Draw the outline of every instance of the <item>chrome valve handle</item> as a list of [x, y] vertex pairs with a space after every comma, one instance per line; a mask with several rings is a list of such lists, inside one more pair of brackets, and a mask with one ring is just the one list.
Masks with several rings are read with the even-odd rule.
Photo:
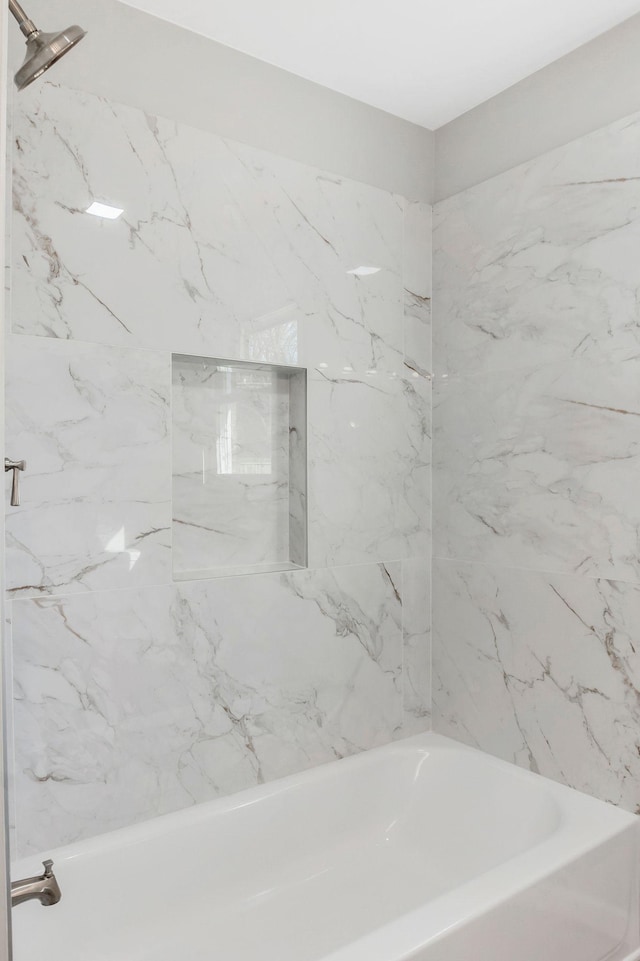
[[13, 461], [5, 457], [5, 472], [13, 471], [10, 506], [20, 506], [19, 477], [19, 471], [24, 471], [26, 468], [26, 460]]

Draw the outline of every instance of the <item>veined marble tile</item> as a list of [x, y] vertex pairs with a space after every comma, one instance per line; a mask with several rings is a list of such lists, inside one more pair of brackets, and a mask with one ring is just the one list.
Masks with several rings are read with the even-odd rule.
[[404, 701], [403, 736], [410, 736], [429, 729], [431, 724], [431, 561], [425, 557], [402, 561], [403, 640], [403, 689]]
[[[298, 364], [311, 367], [321, 363], [367, 368], [394, 369], [402, 362], [403, 336], [403, 261], [405, 201], [403, 197], [311, 168], [288, 159], [227, 141], [227, 147], [251, 175], [251, 223], [281, 276], [286, 277], [293, 301], [306, 309], [298, 325]], [[259, 347], [260, 318], [250, 326], [252, 335]], [[284, 363], [297, 363], [285, 357]], [[264, 207], [271, 216], [265, 218]], [[262, 208], [257, 218], [253, 213]]]
[[435, 729], [629, 810], [640, 810], [640, 658], [637, 641], [637, 626], [640, 621], [640, 587], [621, 582], [472, 565], [436, 560], [434, 567], [433, 701]]
[[327, 372], [312, 374], [309, 380], [309, 566], [358, 563], [423, 556], [428, 554], [430, 507], [430, 382], [411, 370], [404, 376], [372, 370], [363, 375], [352, 371]]
[[583, 358], [593, 361], [621, 362], [638, 356], [640, 345], [637, 305], [640, 294], [637, 253], [640, 242], [640, 114], [634, 114], [439, 203], [434, 211], [434, 309], [437, 320], [434, 331], [437, 373], [487, 372]]
[[631, 580], [640, 580], [640, 503], [637, 497], [637, 480], [640, 470], [640, 360], [614, 365], [579, 362], [505, 372], [488, 377], [442, 378], [436, 382], [434, 406], [434, 554], [458, 559]]
[[404, 227], [404, 297], [405, 329], [405, 363], [409, 368], [417, 371], [423, 376], [429, 376], [432, 367], [431, 346], [431, 272], [432, 250], [432, 209], [429, 204], [414, 202], [406, 204]]
[[[21, 507], [7, 507], [7, 589], [15, 596], [31, 596], [162, 583], [170, 580], [171, 478], [169, 428], [170, 357], [166, 354], [15, 336], [8, 340], [6, 367], [6, 451], [14, 459], [26, 459], [27, 469], [20, 477]], [[8, 477], [4, 501], [8, 505]]]
[[42, 850], [229, 793], [391, 740], [402, 719], [402, 637], [399, 563], [197, 582], [177, 586], [14, 601], [14, 624], [17, 806], [20, 854]]
[[[378, 189], [342, 179], [241, 144], [64, 87], [43, 83], [16, 102], [14, 122], [13, 331], [104, 343], [170, 349], [177, 352], [309, 366], [319, 363], [392, 369], [402, 362], [403, 338], [402, 256], [404, 200]], [[120, 219], [109, 221], [84, 213], [93, 199], [125, 209]], [[352, 273], [363, 266], [376, 273]]]

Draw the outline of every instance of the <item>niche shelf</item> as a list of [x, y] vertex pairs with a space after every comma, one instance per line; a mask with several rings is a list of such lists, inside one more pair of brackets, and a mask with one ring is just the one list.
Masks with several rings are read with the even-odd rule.
[[301, 568], [307, 565], [306, 369], [175, 354], [172, 358], [173, 534], [173, 574], [176, 581]]

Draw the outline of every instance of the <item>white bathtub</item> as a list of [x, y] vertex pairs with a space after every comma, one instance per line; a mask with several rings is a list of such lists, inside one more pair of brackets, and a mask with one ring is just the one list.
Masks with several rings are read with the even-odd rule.
[[[638, 818], [436, 735], [423, 735], [198, 807], [51, 852], [64, 900], [46, 909], [35, 901], [18, 906], [14, 911], [14, 961], [212, 961], [521, 961], [628, 961], [638, 956]], [[14, 879], [38, 872], [40, 856], [14, 866]]]

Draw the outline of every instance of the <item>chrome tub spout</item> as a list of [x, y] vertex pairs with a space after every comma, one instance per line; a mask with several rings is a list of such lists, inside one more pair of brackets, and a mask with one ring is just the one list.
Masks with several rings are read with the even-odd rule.
[[61, 891], [55, 876], [52, 871], [53, 861], [47, 860], [43, 861], [44, 874], [37, 876], [13, 882], [11, 888], [12, 906], [31, 900], [38, 899], [43, 906], [48, 906], [58, 903], [61, 898]]

